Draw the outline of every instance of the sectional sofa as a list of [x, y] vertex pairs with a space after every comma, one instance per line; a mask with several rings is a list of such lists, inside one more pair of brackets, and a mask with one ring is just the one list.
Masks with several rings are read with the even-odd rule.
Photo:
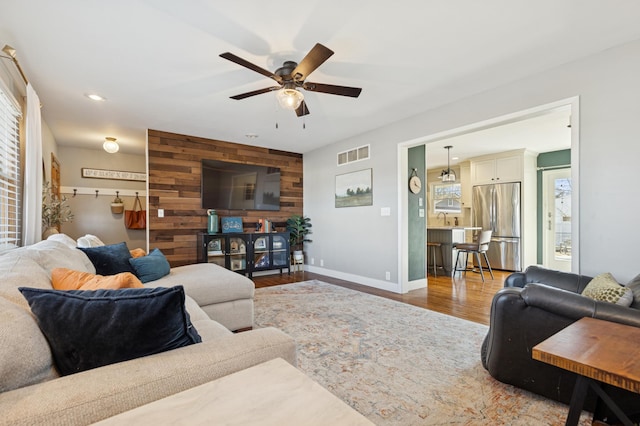
[[95, 368], [62, 377], [56, 366], [52, 350], [20, 288], [52, 290], [51, 273], [54, 268], [64, 268], [95, 274], [95, 267], [84, 252], [60, 241], [43, 241], [32, 246], [13, 249], [0, 253], [0, 425], [79, 425], [89, 424], [277, 357], [296, 365], [296, 346], [291, 337], [274, 328], [255, 329], [236, 333], [229, 331], [251, 327], [253, 319], [253, 283], [244, 277], [212, 264], [201, 264], [172, 268], [169, 275], [143, 285], [148, 288], [183, 286], [184, 291], [184, 305], [191, 323], [201, 338], [201, 342], [159, 353]]

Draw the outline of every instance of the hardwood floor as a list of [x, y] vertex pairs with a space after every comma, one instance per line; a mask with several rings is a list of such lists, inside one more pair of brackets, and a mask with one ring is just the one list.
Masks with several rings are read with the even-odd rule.
[[435, 277], [429, 274], [427, 288], [415, 290], [405, 294], [398, 294], [330, 277], [304, 271], [270, 275], [253, 277], [256, 288], [305, 281], [315, 279], [352, 289], [402, 302], [487, 325], [489, 324], [490, 306], [494, 294], [503, 287], [504, 280], [511, 272], [494, 270], [494, 281], [486, 271], [485, 274], [485, 283], [483, 284], [479, 273], [468, 272], [460, 277], [439, 276]]

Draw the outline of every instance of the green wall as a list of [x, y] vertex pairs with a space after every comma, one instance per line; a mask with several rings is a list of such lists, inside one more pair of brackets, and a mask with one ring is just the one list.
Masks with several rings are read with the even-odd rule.
[[563, 150], [539, 154], [537, 158], [537, 165], [538, 169], [537, 174], [537, 263], [542, 265], [543, 259], [543, 214], [542, 210], [543, 202], [543, 191], [542, 168], [552, 167], [558, 169], [566, 167], [558, 167], [557, 166], [571, 165], [571, 149]]
[[[417, 171], [417, 174], [423, 183], [421, 191], [417, 194], [408, 191], [408, 222], [409, 244], [408, 251], [409, 255], [408, 262], [408, 277], [409, 281], [426, 278], [425, 268], [426, 250], [426, 213], [420, 217], [420, 209], [426, 212], [426, 176], [425, 145], [410, 148], [408, 151], [408, 171], [407, 176], [410, 176], [414, 167]], [[422, 205], [419, 204], [422, 199]]]

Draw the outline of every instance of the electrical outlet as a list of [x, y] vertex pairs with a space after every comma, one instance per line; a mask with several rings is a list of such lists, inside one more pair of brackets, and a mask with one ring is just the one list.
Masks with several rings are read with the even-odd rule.
[[386, 273], [385, 271], [385, 276], [386, 280], [390, 280], [390, 273], [388, 270]]
[[164, 216], [164, 209], [158, 209], [158, 216], [159, 218], [163, 218]]
[[320, 266], [323, 267], [324, 265], [324, 261], [322, 258], [320, 261]]
[[315, 264], [315, 259], [313, 258], [312, 257], [310, 261], [312, 266], [313, 265]]

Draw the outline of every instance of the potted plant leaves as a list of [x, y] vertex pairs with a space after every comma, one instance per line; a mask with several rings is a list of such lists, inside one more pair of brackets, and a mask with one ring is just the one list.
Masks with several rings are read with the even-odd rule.
[[67, 203], [67, 198], [53, 193], [51, 188], [48, 183], [47, 183], [43, 189], [42, 196], [42, 238], [45, 239], [52, 234], [58, 233], [61, 223], [70, 221], [74, 218], [70, 207]]
[[291, 249], [295, 261], [301, 261], [303, 258], [303, 246], [305, 242], [313, 242], [307, 236], [312, 233], [311, 229], [312, 225], [309, 217], [298, 215], [293, 215], [286, 221], [286, 228], [289, 233], [290, 245], [290, 251]]

